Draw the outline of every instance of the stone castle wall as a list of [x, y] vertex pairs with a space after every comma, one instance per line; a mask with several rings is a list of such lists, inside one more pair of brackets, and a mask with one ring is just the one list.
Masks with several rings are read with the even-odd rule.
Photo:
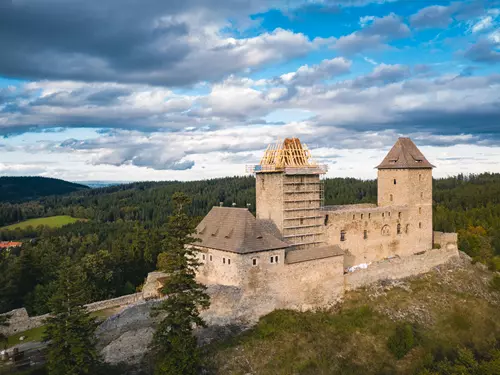
[[439, 265], [443, 264], [458, 256], [458, 249], [455, 247], [445, 249], [432, 249], [419, 254], [383, 260], [370, 265], [365, 269], [359, 269], [351, 273], [345, 274], [345, 291], [356, 289], [386, 279], [400, 279], [424, 273]]

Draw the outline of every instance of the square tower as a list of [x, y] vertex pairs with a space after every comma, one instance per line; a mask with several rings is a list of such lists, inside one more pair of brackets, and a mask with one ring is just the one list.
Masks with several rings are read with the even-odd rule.
[[415, 248], [419, 250], [427, 250], [432, 248], [432, 171], [434, 167], [425, 157], [410, 138], [399, 138], [380, 165], [378, 165], [378, 203], [379, 207], [398, 206], [408, 206], [410, 223], [405, 225], [407, 232], [411, 233], [414, 240]]
[[315, 164], [306, 145], [302, 144], [298, 138], [290, 138], [268, 147], [259, 165], [253, 167], [252, 171], [256, 173], [256, 216], [259, 221], [266, 224], [270, 230], [283, 240], [300, 248], [316, 247], [324, 243], [323, 216], [320, 211], [323, 204], [323, 183], [319, 176], [327, 172], [326, 166]]

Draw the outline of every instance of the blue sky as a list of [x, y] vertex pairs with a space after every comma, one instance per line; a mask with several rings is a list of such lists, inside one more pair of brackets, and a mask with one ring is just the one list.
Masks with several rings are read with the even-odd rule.
[[267, 144], [286, 137], [299, 137], [312, 148], [315, 158], [330, 165], [329, 176], [375, 177], [375, 167], [399, 136], [410, 136], [436, 167], [435, 176], [500, 170], [500, 1], [331, 0], [313, 1], [287, 0], [195, 0], [173, 1], [149, 0], [146, 7], [141, 1], [109, 1], [17, 0], [0, 9], [0, 49], [5, 52], [0, 62], [0, 175], [40, 175], [75, 180], [131, 180], [198, 179], [244, 174], [245, 164], [257, 163]]

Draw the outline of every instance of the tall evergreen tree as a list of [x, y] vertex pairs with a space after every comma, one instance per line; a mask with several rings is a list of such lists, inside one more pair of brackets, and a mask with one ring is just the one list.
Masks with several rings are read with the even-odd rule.
[[185, 245], [196, 242], [192, 235], [196, 229], [193, 220], [185, 213], [186, 207], [190, 204], [190, 200], [184, 193], [177, 193], [172, 196], [175, 207], [173, 215], [168, 220], [166, 237], [162, 244], [162, 252], [158, 257], [158, 268], [168, 274], [162, 292], [168, 296], [155, 310], [156, 314], [166, 314], [160, 323], [154, 336], [153, 345], [156, 355], [156, 362], [155, 375], [196, 375], [200, 366], [200, 356], [196, 338], [193, 334], [193, 327], [206, 325], [199, 315], [200, 309], [209, 308], [209, 298], [203, 285], [196, 282], [195, 273], [199, 263], [196, 257], [197, 250], [190, 246]]
[[47, 368], [50, 375], [74, 375], [97, 374], [100, 362], [96, 347], [96, 340], [94, 334], [97, 324], [94, 318], [89, 315], [83, 305], [86, 299], [85, 275], [81, 268], [72, 264], [70, 259], [66, 258], [60, 266], [60, 270], [58, 275], [56, 292], [51, 299], [49, 305], [51, 309], [51, 317], [47, 319], [44, 341], [48, 342]]
[[[0, 327], [7, 327], [9, 324], [8, 319], [9, 321], [10, 315], [1, 315], [0, 318]], [[0, 344], [6, 344], [7, 342], [7, 336], [0, 332]]]

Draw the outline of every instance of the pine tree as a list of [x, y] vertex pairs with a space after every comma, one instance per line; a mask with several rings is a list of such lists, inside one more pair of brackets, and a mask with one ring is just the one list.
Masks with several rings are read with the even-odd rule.
[[[10, 319], [10, 315], [1, 315], [0, 318], [0, 327], [5, 327], [9, 326], [9, 324], [8, 320]], [[7, 344], [8, 339], [7, 336], [0, 332], [0, 343]]]
[[191, 203], [189, 199], [184, 193], [177, 193], [172, 196], [175, 207], [173, 215], [168, 220], [166, 237], [162, 244], [162, 252], [158, 257], [158, 268], [168, 274], [161, 293], [168, 296], [155, 310], [155, 314], [166, 313], [165, 317], [160, 323], [154, 336], [153, 347], [156, 354], [156, 364], [155, 375], [196, 375], [200, 366], [200, 355], [193, 329], [196, 326], [204, 328], [205, 324], [199, 314], [200, 309], [209, 308], [209, 298], [203, 285], [196, 282], [195, 273], [199, 263], [196, 257], [197, 250], [187, 245], [196, 242], [192, 235], [195, 230], [194, 222], [185, 212], [186, 207]]
[[49, 303], [51, 311], [51, 317], [47, 319], [44, 341], [48, 342], [47, 368], [50, 375], [74, 375], [97, 374], [100, 362], [96, 347], [96, 340], [94, 333], [97, 326], [95, 319], [90, 316], [83, 305], [86, 300], [86, 294], [85, 275], [80, 267], [73, 265], [67, 257], [60, 265], [60, 270], [58, 275], [56, 291]]

